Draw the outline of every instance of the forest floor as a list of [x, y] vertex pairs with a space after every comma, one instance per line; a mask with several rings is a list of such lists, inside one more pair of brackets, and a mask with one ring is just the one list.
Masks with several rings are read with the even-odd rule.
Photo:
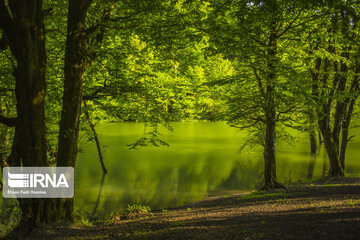
[[28, 239], [155, 239], [204, 239], [208, 240], [217, 239], [352, 239], [360, 239], [360, 178], [337, 178], [308, 183], [297, 183], [290, 185], [287, 189], [267, 192], [255, 192], [212, 197], [202, 201], [166, 211], [154, 211], [150, 213], [118, 216], [109, 222], [87, 226], [63, 226], [55, 225], [42, 227], [34, 230]]

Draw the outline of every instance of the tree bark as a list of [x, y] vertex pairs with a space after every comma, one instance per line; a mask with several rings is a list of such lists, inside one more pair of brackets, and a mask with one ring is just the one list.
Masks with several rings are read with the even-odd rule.
[[265, 167], [264, 172], [264, 176], [265, 182], [264, 189], [269, 189], [274, 188], [278, 186], [278, 184], [276, 181], [276, 168], [275, 147], [275, 123], [271, 121], [270, 117], [266, 123], [266, 134], [265, 138], [264, 155]]
[[[6, 164], [6, 156], [7, 158], [6, 149], [7, 142], [8, 136], [7, 138], [8, 132], [8, 128], [5, 126], [0, 125], [0, 161], [1, 171]], [[6, 106], [8, 109], [4, 108], [1, 104], [0, 106], [0, 114], [2, 114], [6, 111], [4, 110], [9, 110], [9, 109], [8, 106]], [[2, 189], [2, 186], [1, 187]]]
[[[337, 98], [336, 104], [332, 132], [330, 126], [329, 127], [330, 122], [332, 99], [336, 94], [344, 94], [345, 89], [347, 81], [347, 77], [348, 67], [344, 61], [340, 61], [340, 69], [338, 69], [338, 61], [335, 61], [334, 64], [335, 75], [333, 81], [333, 86], [327, 104], [323, 105], [323, 112], [325, 116], [319, 120], [319, 126], [323, 136], [324, 140], [324, 144], [327, 151], [330, 164], [329, 175], [330, 177], [344, 176], [344, 170], [341, 165], [339, 154], [340, 154], [339, 148], [340, 140], [340, 134], [342, 126], [342, 122], [347, 106], [347, 102]], [[350, 21], [342, 12], [340, 18], [336, 14], [332, 20], [333, 29], [334, 33], [337, 32], [337, 23], [341, 20], [341, 27], [340, 32], [344, 37], [348, 29]], [[349, 53], [350, 49], [348, 46], [341, 55], [344, 58], [349, 59]], [[335, 54], [335, 42], [334, 45], [329, 47], [331, 53]]]
[[[68, 16], [67, 35], [65, 55], [65, 65], [64, 69], [65, 73], [64, 85], [63, 104], [60, 123], [58, 149], [57, 166], [71, 166], [75, 168], [78, 149], [78, 141], [80, 121], [82, 96], [82, 91], [83, 77], [86, 71], [97, 56], [96, 51], [100, 48], [104, 33], [103, 29], [96, 35], [95, 44], [91, 46], [88, 42], [96, 28], [86, 28], [86, 18], [88, 10], [93, 0], [70, 0], [68, 7]], [[73, 199], [58, 199], [59, 214], [63, 218], [73, 219]], [[107, 19], [109, 16], [109, 11], [105, 11], [103, 17]]]
[[[334, 141], [332, 132], [330, 127], [331, 107], [332, 102], [332, 98], [328, 96], [322, 96], [323, 93], [320, 92], [319, 85], [321, 84], [326, 85], [329, 75], [327, 72], [330, 66], [330, 62], [326, 57], [324, 60], [323, 69], [325, 73], [320, 82], [319, 74], [321, 65], [321, 59], [318, 58], [315, 63], [315, 67], [311, 73], [313, 83], [312, 90], [312, 96], [315, 102], [320, 105], [317, 112], [318, 123], [319, 129], [322, 135], [325, 148], [329, 159], [330, 167], [328, 175], [331, 177], [344, 176], [344, 172], [340, 165], [337, 147], [336, 143]], [[320, 103], [320, 97], [330, 98], [326, 102]], [[336, 81], [336, 79], [333, 80]]]
[[339, 159], [342, 169], [345, 170], [345, 156], [348, 142], [349, 142], [348, 130], [349, 128], [351, 118], [355, 103], [355, 99], [353, 99], [349, 105], [349, 108], [344, 120], [343, 119], [342, 128], [342, 136], [340, 148], [340, 152]]
[[318, 121], [319, 123], [319, 127], [323, 137], [324, 141], [324, 145], [329, 159], [330, 167], [329, 172], [329, 176], [332, 177], [344, 176], [344, 173], [342, 168], [341, 167], [339, 159], [338, 154], [337, 148], [332, 136], [331, 130], [329, 126], [329, 122], [327, 118]]
[[342, 132], [342, 135], [340, 149], [340, 153], [339, 158], [342, 169], [345, 170], [345, 157], [346, 153], [347, 145], [351, 137], [349, 139], [349, 134], [348, 132], [351, 120], [355, 106], [356, 101], [360, 93], [359, 92], [359, 79], [358, 75], [360, 71], [360, 66], [357, 62], [357, 64], [355, 72], [356, 76], [355, 76], [351, 85], [350, 90], [351, 92], [355, 93], [352, 97], [348, 97], [345, 101], [345, 105], [347, 108], [345, 111], [343, 119], [341, 128]]
[[[78, 149], [78, 141], [82, 95], [82, 83], [84, 73], [87, 68], [87, 62], [84, 58], [84, 48], [86, 45], [85, 20], [90, 1], [84, 0], [69, 0], [68, 11], [67, 35], [65, 55], [65, 63], [64, 72], [65, 70], [63, 101], [59, 133], [58, 151], [57, 162], [57, 166], [70, 166], [75, 167]], [[58, 202], [59, 210], [59, 214], [63, 218], [73, 219], [73, 199], [59, 199]]]
[[[345, 101], [338, 100], [336, 104], [332, 134], [332, 135], [336, 149], [339, 155], [340, 141], [340, 135], [342, 126], [342, 122], [347, 106], [348, 103]], [[336, 91], [339, 94], [344, 94], [345, 89], [347, 80], [347, 74], [348, 68], [346, 64], [342, 61], [341, 60], [340, 67], [340, 72], [335, 74], [338, 79], [339, 79]], [[349, 54], [347, 53], [341, 56], [347, 59], [349, 58]], [[337, 71], [337, 68], [335, 63], [335, 71]], [[350, 49], [345, 50], [349, 52]]]
[[[46, 147], [46, 132], [44, 104], [46, 89], [45, 73], [46, 67], [45, 32], [42, 13], [42, 0], [30, 0], [8, 1], [8, 7], [3, 0], [0, 0], [0, 26], [6, 35], [10, 49], [17, 62], [14, 72], [14, 76], [16, 81], [15, 89], [17, 116], [15, 126], [15, 132], [13, 140], [12, 150], [7, 162], [11, 166], [48, 166]], [[37, 223], [46, 223], [51, 221], [53, 217], [53, 203], [52, 199], [18, 199], [22, 213], [22, 217], [19, 226], [14, 233], [26, 235]], [[11, 15], [7, 10], [10, 9]]]
[[[316, 154], [318, 150], [317, 139], [316, 134], [317, 136], [317, 132], [313, 129], [310, 129], [310, 151], [310, 159], [308, 167], [307, 179], [309, 180], [313, 178], [313, 174], [316, 160]], [[310, 125], [313, 125], [313, 120], [312, 118]]]
[[[266, 86], [266, 92], [264, 97], [265, 123], [265, 132], [264, 155], [265, 168], [264, 171], [264, 180], [265, 180], [263, 189], [267, 190], [268, 189], [282, 187], [284, 186], [276, 181], [276, 159], [275, 150], [276, 128], [276, 119], [275, 96], [275, 84], [277, 77], [277, 21], [275, 15], [271, 22], [269, 28], [269, 39], [267, 49], [267, 63]], [[269, 9], [271, 9], [274, 14], [276, 14], [277, 6], [276, 0], [274, 0], [269, 2]]]

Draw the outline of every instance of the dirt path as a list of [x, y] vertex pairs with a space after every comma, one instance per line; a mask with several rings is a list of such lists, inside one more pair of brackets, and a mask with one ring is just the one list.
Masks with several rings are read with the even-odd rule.
[[35, 230], [30, 239], [46, 239], [50, 240], [61, 239], [204, 239], [208, 240], [213, 239], [352, 239], [360, 239], [360, 178], [342, 178], [309, 184], [294, 184], [286, 190], [270, 192], [270, 193], [259, 192], [245, 195], [241, 194], [216, 197], [165, 212], [155, 212], [135, 218], [121, 217], [109, 225], [99, 225], [88, 227], [71, 227], [49, 226]]

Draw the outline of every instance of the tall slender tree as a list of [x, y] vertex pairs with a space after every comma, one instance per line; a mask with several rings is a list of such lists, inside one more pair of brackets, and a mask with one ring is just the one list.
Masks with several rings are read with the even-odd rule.
[[238, 75], [227, 81], [231, 86], [232, 96], [229, 100], [229, 122], [232, 126], [250, 130], [254, 133], [251, 142], [256, 142], [264, 147], [264, 190], [284, 186], [276, 181], [276, 141], [281, 138], [276, 135], [276, 129], [278, 124], [292, 125], [292, 121], [297, 119], [291, 115], [302, 106], [301, 87], [303, 72], [296, 67], [298, 57], [293, 49], [294, 42], [296, 42], [299, 29], [303, 22], [312, 20], [306, 18], [301, 3], [277, 0], [267, 1], [235, 1], [230, 3], [226, 1], [222, 2], [216, 1], [214, 5], [214, 14], [211, 31], [213, 32], [212, 39], [217, 48], [230, 58], [237, 62]]

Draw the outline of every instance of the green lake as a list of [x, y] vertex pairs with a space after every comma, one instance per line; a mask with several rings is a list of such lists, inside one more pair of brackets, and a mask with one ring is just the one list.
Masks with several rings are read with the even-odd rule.
[[[261, 147], [250, 150], [239, 151], [247, 134], [230, 127], [224, 122], [178, 122], [172, 124], [174, 131], [163, 131], [163, 137], [171, 147], [144, 147], [137, 150], [130, 150], [127, 144], [132, 143], [143, 135], [144, 123], [111, 123], [98, 125], [97, 129], [103, 149], [104, 159], [109, 172], [103, 179], [102, 172], [95, 144], [91, 142], [87, 142], [84, 135], [81, 140], [80, 149], [75, 174], [75, 210], [82, 215], [102, 218], [113, 212], [125, 212], [128, 205], [139, 204], [148, 206], [152, 209], [165, 209], [200, 200], [213, 195], [252, 190], [261, 185], [264, 162]], [[309, 174], [318, 179], [325, 174], [328, 167], [328, 162], [323, 145], [315, 159], [310, 159], [308, 136], [295, 131], [291, 132], [297, 139], [292, 145], [284, 143], [277, 143], [277, 175], [279, 181], [286, 184], [307, 179]], [[346, 162], [346, 176], [360, 176], [360, 163], [359, 158], [360, 152], [359, 129], [351, 129], [351, 135], [358, 135], [349, 143]]]

